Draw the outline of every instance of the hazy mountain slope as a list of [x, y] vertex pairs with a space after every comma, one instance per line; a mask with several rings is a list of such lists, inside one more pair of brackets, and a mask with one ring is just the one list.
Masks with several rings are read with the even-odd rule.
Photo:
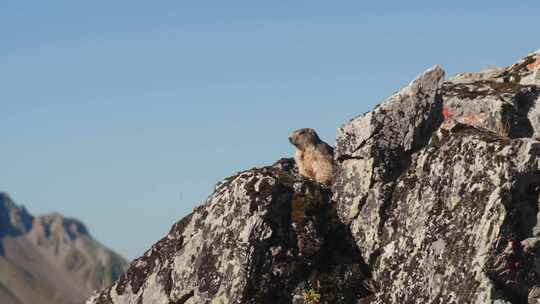
[[126, 264], [125, 260], [93, 239], [89, 234], [85, 226], [77, 220], [66, 218], [59, 214], [53, 214], [36, 217], [31, 216], [25, 209], [18, 206], [5, 194], [0, 194], [0, 284], [2, 288], [0, 292], [0, 303], [4, 304], [17, 303], [31, 304], [36, 303], [50, 304], [73, 303], [82, 303], [87, 296], [94, 290], [110, 285], [119, 277]]
[[22, 302], [13, 295], [10, 290], [5, 287], [5, 286], [0, 284], [0, 303], [7, 303], [22, 304]]

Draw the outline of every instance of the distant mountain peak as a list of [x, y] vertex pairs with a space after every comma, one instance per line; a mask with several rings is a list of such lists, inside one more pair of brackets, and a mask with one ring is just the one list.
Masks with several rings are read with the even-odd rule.
[[123, 272], [127, 262], [121, 257], [95, 240], [89, 233], [85, 225], [77, 219], [66, 217], [59, 213], [53, 213], [34, 217], [22, 206], [15, 204], [8, 194], [0, 191], [0, 266], [0, 303], [17, 303], [28, 304], [32, 303], [49, 304], [82, 304], [84, 300], [93, 290], [111, 285]]
[[82, 235], [89, 236], [88, 230], [84, 224], [80, 221], [76, 219], [72, 218], [65, 217], [59, 213], [52, 213], [37, 217], [34, 222], [34, 229], [41, 230], [45, 233], [45, 238], [50, 238], [50, 233], [65, 233], [72, 240]]
[[30, 230], [32, 226], [33, 216], [29, 214], [25, 207], [16, 205], [10, 197], [6, 192], [0, 192], [0, 238], [9, 235], [15, 236], [26, 233]]

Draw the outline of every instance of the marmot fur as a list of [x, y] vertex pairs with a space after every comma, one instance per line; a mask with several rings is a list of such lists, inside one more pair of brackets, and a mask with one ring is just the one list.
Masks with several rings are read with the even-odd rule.
[[308, 128], [303, 128], [293, 132], [289, 138], [289, 141], [296, 147], [295, 160], [300, 174], [322, 184], [330, 185], [332, 181], [334, 163], [333, 158], [334, 152], [332, 147], [320, 139], [315, 130]]

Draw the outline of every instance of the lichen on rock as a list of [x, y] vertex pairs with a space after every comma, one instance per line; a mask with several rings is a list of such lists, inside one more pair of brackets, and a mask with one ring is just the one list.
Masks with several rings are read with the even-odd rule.
[[330, 191], [327, 187], [303, 178], [295, 173], [294, 162], [290, 160], [280, 160], [276, 165], [243, 171], [219, 183], [207, 202], [194, 210], [191, 214], [175, 224], [167, 236], [157, 243], [141, 257], [134, 261], [124, 275], [114, 286], [95, 295], [88, 303], [257, 303], [300, 303], [306, 286], [319, 282], [321, 286], [320, 303], [350, 303], [368, 294], [362, 283], [368, 273], [345, 226], [338, 221]]
[[[370, 303], [525, 303], [539, 286], [540, 260], [538, 219], [540, 219], [538, 190], [540, 186], [538, 127], [539, 115], [536, 109], [539, 99], [539, 86], [528, 80], [538, 56], [535, 52], [511, 67], [477, 74], [463, 74], [444, 83], [440, 75], [433, 80], [433, 69], [427, 71], [400, 92], [410, 92], [427, 80], [432, 84], [424, 95], [397, 93], [373, 110], [347, 123], [338, 130], [338, 177], [333, 189], [341, 219], [349, 225], [358, 246], [369, 266], [377, 289]], [[397, 116], [406, 126], [392, 127]], [[405, 134], [422, 134], [415, 138]]]
[[88, 304], [159, 303], [169, 304], [218, 303], [290, 303], [299, 304], [332, 303], [354, 304], [363, 303], [538, 303], [540, 296], [540, 85], [536, 78], [540, 67], [540, 50], [509, 67], [461, 74], [445, 82], [442, 67], [432, 67], [371, 111], [353, 119], [338, 129], [333, 186], [329, 188], [299, 176], [292, 159], [282, 159], [271, 166], [244, 171], [223, 180], [204, 204], [173, 226], [169, 234], [133, 263], [122, 278], [113, 286], [96, 294]]

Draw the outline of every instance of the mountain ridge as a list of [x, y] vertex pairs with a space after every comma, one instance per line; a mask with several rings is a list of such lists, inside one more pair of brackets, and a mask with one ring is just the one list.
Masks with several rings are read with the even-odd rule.
[[39, 303], [48, 304], [71, 303], [83, 303], [85, 298], [95, 289], [102, 288], [111, 284], [120, 276], [127, 263], [124, 259], [92, 238], [83, 222], [73, 218], [65, 217], [59, 213], [53, 213], [36, 216], [31, 215], [24, 206], [18, 206], [6, 192], [1, 192], [0, 198], [0, 300], [4, 303], [28, 304]]

